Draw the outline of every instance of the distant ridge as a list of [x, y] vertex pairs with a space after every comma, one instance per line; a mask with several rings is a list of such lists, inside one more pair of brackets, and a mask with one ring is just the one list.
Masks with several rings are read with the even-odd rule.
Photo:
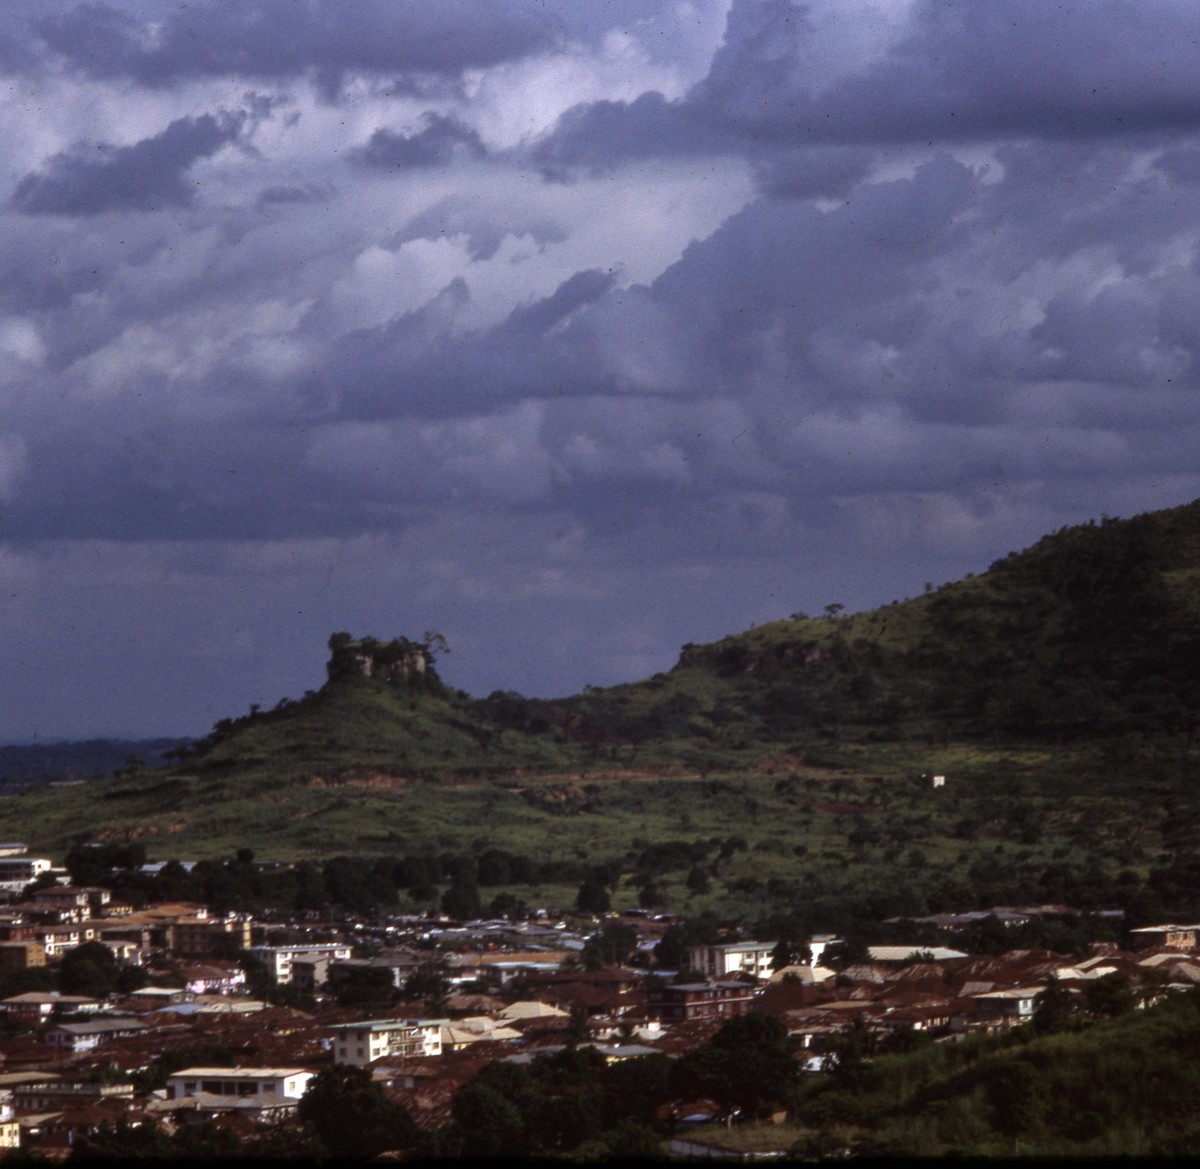
[[132, 739], [96, 739], [29, 744], [0, 744], [0, 793], [6, 794], [37, 784], [93, 778], [132, 766], [154, 768], [166, 762], [170, 754], [188, 746], [190, 740], [166, 738]]

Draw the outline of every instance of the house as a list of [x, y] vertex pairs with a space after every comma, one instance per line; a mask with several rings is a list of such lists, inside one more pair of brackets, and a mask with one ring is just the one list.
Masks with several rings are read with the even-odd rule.
[[747, 941], [743, 942], [693, 946], [688, 949], [688, 967], [708, 978], [722, 979], [732, 974], [741, 973], [749, 974], [756, 978], [768, 978], [772, 969], [772, 957], [777, 945], [776, 941]]
[[195, 992], [185, 987], [146, 987], [129, 993], [123, 1005], [135, 1011], [154, 1011], [181, 1004], [194, 1002], [196, 997]]
[[868, 946], [868, 952], [871, 962], [882, 963], [942, 962], [954, 959], [963, 959], [968, 957], [967, 953], [946, 947], [902, 945], [900, 946]]
[[314, 1074], [303, 1067], [254, 1067], [224, 1068], [196, 1066], [184, 1069], [168, 1077], [167, 1086], [168, 1100], [201, 1095], [233, 1097], [268, 1095], [300, 1099]]
[[367, 1066], [381, 1059], [392, 1060], [417, 1056], [439, 1056], [443, 1049], [443, 1028], [449, 1025], [448, 1019], [385, 1019], [343, 1024], [332, 1026], [334, 1063], [356, 1066]]
[[245, 972], [236, 965], [200, 964], [182, 965], [179, 972], [187, 988], [197, 995], [228, 994], [245, 989]]
[[45, 912], [64, 914], [68, 920], [81, 921], [90, 916], [100, 916], [111, 899], [111, 893], [107, 888], [61, 885], [39, 890], [29, 898], [28, 905], [33, 912]]
[[488, 1016], [473, 1016], [445, 1023], [442, 1028], [442, 1037], [443, 1051], [458, 1051], [482, 1042], [491, 1043], [509, 1043], [523, 1039], [522, 1032]]
[[47, 958], [52, 961], [61, 957], [67, 951], [87, 942], [94, 940], [96, 936], [96, 930], [89, 922], [36, 926], [35, 938], [43, 944]]

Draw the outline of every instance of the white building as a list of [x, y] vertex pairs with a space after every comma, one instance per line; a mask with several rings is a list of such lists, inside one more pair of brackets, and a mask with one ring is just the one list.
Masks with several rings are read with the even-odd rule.
[[[31, 883], [54, 868], [53, 862], [47, 858], [8, 854], [0, 857], [0, 892], [19, 894]], [[15, 844], [5, 847], [16, 848]]]
[[168, 1077], [167, 1085], [168, 1099], [175, 1099], [200, 1095], [213, 1096], [250, 1096], [261, 1095], [280, 1096], [297, 1099], [303, 1095], [314, 1074], [306, 1069], [295, 1067], [280, 1068], [262, 1067], [221, 1068], [200, 1066], [184, 1069]]
[[706, 978], [719, 980], [738, 973], [746, 973], [758, 978], [769, 978], [771, 971], [771, 960], [777, 941], [748, 941], [744, 942], [693, 946], [688, 948], [689, 969], [703, 974]]
[[335, 960], [346, 960], [350, 958], [352, 951], [350, 946], [337, 943], [304, 943], [293, 945], [262, 945], [250, 947], [248, 951], [264, 963], [276, 983], [281, 985], [291, 983], [293, 976], [293, 963], [298, 958], [316, 958], [324, 956]]
[[337, 1025], [332, 1028], [334, 1063], [358, 1066], [367, 1066], [381, 1059], [398, 1059], [416, 1056], [437, 1056], [442, 1054], [442, 1029], [449, 1021], [442, 1019], [384, 1019]]

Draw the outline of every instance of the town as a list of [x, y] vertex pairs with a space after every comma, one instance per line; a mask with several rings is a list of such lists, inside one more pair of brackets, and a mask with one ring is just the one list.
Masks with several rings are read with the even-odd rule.
[[[715, 940], [689, 945], [683, 919], [655, 911], [595, 912], [556, 908], [484, 917], [219, 912], [193, 900], [124, 904], [104, 882], [76, 884], [69, 869], [11, 842], [0, 849], [0, 987], [0, 1148], [62, 1158], [78, 1151], [366, 1155], [412, 1147], [435, 1154], [566, 1153], [591, 1140], [598, 1155], [665, 1153], [680, 1158], [758, 1158], [796, 1153], [791, 1085], [806, 1077], [831, 1075], [862, 1050], [902, 1049], [915, 1041], [953, 1043], [1031, 1023], [1054, 1008], [1109, 1014], [1114, 1005], [1143, 1006], [1200, 984], [1197, 926], [1168, 924], [1125, 931], [1126, 946], [1094, 942], [1084, 955], [1018, 948], [981, 953], [925, 943], [862, 946], [828, 934], [790, 940], [741, 938], [734, 922], [720, 927]], [[574, 1078], [612, 1106], [573, 1112], [543, 1132], [526, 1131], [497, 1102], [514, 1075], [533, 1092], [549, 1068], [558, 1090]], [[1069, 906], [1039, 905], [939, 915], [893, 927], [962, 938], [981, 923], [1000, 936], [1036, 920], [1078, 916]], [[136, 866], [152, 882], [169, 866], [157, 861]], [[737, 1048], [734, 1063], [713, 1061], [713, 1052]]]

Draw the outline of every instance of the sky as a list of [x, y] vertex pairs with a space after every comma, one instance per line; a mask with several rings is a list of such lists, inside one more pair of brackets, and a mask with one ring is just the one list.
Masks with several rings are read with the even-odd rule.
[[0, 19], [0, 741], [204, 734], [216, 720], [320, 687], [330, 633], [447, 638], [442, 678], [476, 696], [502, 688], [547, 698], [643, 677], [674, 665], [681, 647], [831, 604], [868, 609], [968, 574], [1064, 525], [1186, 503], [1200, 494], [1200, 6], [1189, 0], [369, 0], [4, 0]]

